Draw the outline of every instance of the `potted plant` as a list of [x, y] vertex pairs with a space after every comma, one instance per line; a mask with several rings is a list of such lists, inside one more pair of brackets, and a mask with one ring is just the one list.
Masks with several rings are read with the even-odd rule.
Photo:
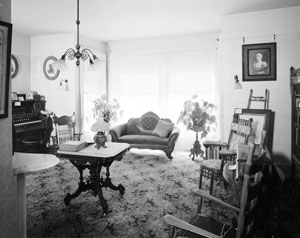
[[189, 156], [193, 155], [192, 159], [194, 160], [195, 155], [198, 156], [198, 155], [203, 156], [204, 152], [201, 148], [198, 138], [199, 133], [201, 139], [205, 138], [211, 130], [215, 128], [216, 121], [216, 117], [214, 114], [215, 105], [206, 101], [202, 99], [198, 100], [198, 95], [194, 95], [190, 100], [184, 102], [183, 109], [180, 113], [178, 118], [177, 123], [182, 123], [186, 126], [187, 130], [191, 130], [196, 132], [196, 140]]

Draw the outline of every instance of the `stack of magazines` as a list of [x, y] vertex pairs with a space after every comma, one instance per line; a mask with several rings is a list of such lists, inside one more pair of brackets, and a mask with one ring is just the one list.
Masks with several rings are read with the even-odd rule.
[[83, 141], [67, 141], [63, 143], [62, 143], [59, 148], [59, 150], [66, 151], [76, 152], [81, 150], [85, 148], [87, 145], [87, 143]]

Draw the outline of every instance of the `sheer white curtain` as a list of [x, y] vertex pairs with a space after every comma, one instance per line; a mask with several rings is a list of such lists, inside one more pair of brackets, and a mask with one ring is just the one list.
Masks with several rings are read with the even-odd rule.
[[[216, 67], [216, 55], [217, 53], [215, 48], [211, 49], [188, 50], [184, 50], [168, 52], [128, 55], [111, 55], [110, 62], [109, 94], [111, 98], [116, 98], [120, 103], [124, 111], [123, 119], [118, 123], [125, 122], [132, 117], [138, 117], [148, 111], [153, 111], [163, 118], [169, 118], [176, 124], [180, 112], [183, 108], [183, 102], [190, 99], [193, 95], [197, 94], [200, 99], [208, 100], [209, 102], [216, 103], [215, 73]], [[182, 148], [188, 148], [184, 144], [191, 146], [195, 138], [193, 132], [186, 132], [185, 128], [179, 125], [182, 128], [179, 140]]]
[[90, 131], [91, 125], [94, 121], [92, 107], [93, 109], [93, 101], [101, 96], [101, 95], [106, 94], [107, 87], [106, 78], [106, 53], [102, 52], [91, 49], [93, 53], [97, 55], [101, 61], [100, 63], [100, 67], [96, 68], [97, 69], [90, 70], [88, 61], [81, 64], [80, 78], [81, 104], [81, 112], [82, 126], [81, 130], [84, 132]]
[[147, 111], [158, 111], [157, 90], [157, 58], [150, 55], [148, 56], [126, 57], [114, 58], [111, 60], [110, 67], [110, 71], [109, 92], [110, 98], [116, 98], [120, 103], [124, 113], [120, 121], [126, 121], [131, 117], [138, 117]]

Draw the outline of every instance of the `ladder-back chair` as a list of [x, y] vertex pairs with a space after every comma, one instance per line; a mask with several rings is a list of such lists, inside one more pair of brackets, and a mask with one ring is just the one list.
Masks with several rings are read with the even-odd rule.
[[199, 189], [201, 189], [203, 177], [210, 179], [210, 195], [213, 191], [213, 185], [215, 180], [221, 180], [224, 182], [224, 186], [226, 187], [226, 183], [222, 176], [223, 167], [226, 162], [233, 160], [236, 156], [236, 152], [237, 144], [240, 143], [247, 144], [252, 131], [251, 129], [252, 121], [251, 117], [250, 120], [240, 119], [238, 114], [234, 114], [232, 124], [231, 122], [229, 137], [227, 143], [218, 141], [205, 141], [203, 144], [206, 149], [206, 155], [205, 160], [201, 161], [200, 170], [200, 174]]
[[71, 115], [73, 116], [66, 116], [66, 115], [59, 117], [55, 116], [53, 117], [54, 129], [54, 135], [52, 136], [53, 144], [53, 145], [58, 146], [62, 143], [71, 140], [79, 140], [81, 133], [75, 133], [75, 114]]

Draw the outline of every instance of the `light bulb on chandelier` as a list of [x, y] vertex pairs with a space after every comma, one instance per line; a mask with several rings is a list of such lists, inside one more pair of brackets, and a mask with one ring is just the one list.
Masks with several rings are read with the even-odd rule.
[[62, 55], [60, 59], [52, 63], [52, 66], [59, 70], [63, 71], [67, 69], [66, 58], [70, 59], [68, 60], [74, 60], [72, 59], [76, 58], [76, 62], [77, 68], [80, 64], [80, 59], [84, 61], [88, 59], [88, 60], [90, 64], [90, 69], [93, 69], [100, 65], [100, 60], [90, 49], [86, 48], [85, 48], [81, 51], [80, 52], [79, 35], [79, 26], [80, 22], [79, 17], [79, 0], [77, 0], [77, 22], [76, 20], [77, 28], [77, 38], [76, 51], [72, 48], [67, 49], [65, 53]]

